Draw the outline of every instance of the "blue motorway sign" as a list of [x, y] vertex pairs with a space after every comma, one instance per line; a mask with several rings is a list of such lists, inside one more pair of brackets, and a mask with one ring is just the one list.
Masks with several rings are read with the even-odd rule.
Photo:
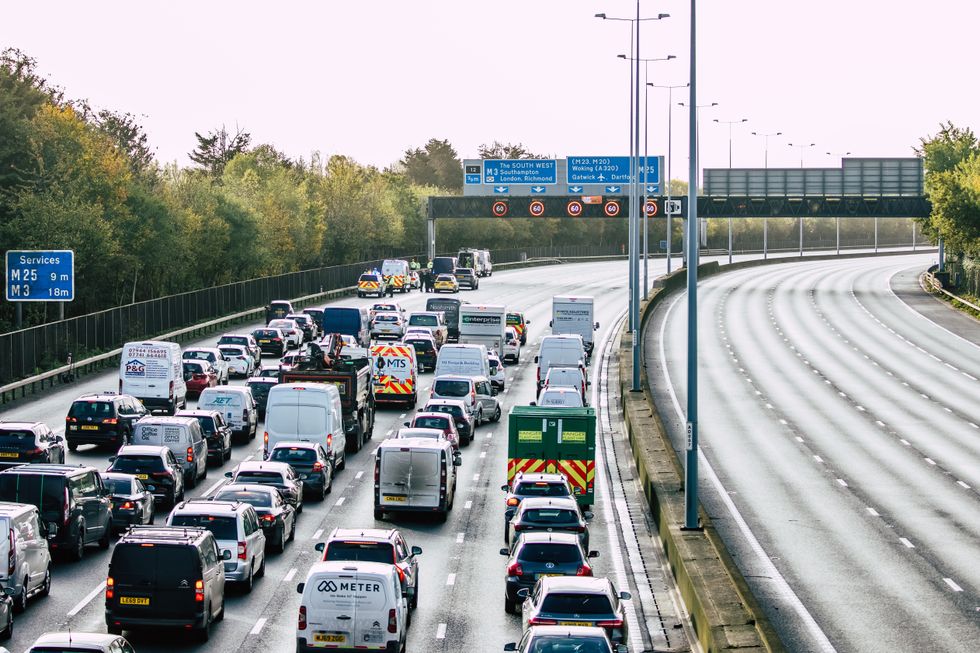
[[38, 251], [12, 251], [6, 252], [6, 300], [11, 301], [74, 301], [74, 252], [70, 250]]
[[[567, 160], [567, 184], [628, 184], [630, 173], [630, 156], [612, 156], [608, 157], [592, 156], [583, 156], [573, 157], [569, 156]], [[640, 180], [644, 182], [644, 171], [646, 175], [645, 181], [652, 184], [660, 182], [660, 156], [646, 157], [646, 170], [643, 169], [645, 159], [641, 156]]]
[[481, 184], [481, 176], [479, 173], [475, 174], [466, 173], [464, 183], [467, 184]]
[[499, 185], [514, 184], [540, 185], [557, 183], [557, 161], [553, 159], [507, 159], [503, 160], [483, 160], [483, 180], [485, 184]]

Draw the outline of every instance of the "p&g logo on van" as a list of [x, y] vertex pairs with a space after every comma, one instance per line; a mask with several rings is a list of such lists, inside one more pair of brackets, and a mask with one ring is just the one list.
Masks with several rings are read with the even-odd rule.
[[128, 377], [144, 377], [146, 373], [146, 367], [144, 362], [134, 358], [126, 363], [125, 368], [125, 375]]

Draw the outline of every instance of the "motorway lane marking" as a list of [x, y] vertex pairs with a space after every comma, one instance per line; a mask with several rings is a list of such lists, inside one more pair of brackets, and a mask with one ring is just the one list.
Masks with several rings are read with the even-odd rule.
[[446, 634], [446, 623], [440, 623], [437, 627], [435, 638], [438, 639], [444, 639]]
[[486, 451], [482, 451], [479, 456], [481, 459], [486, 457], [487, 453]]
[[406, 417], [406, 413], [403, 413], [399, 415], [399, 419], [404, 419]]
[[951, 364], [947, 362], [948, 363], [943, 363], [948, 367], [956, 371], [960, 371], [959, 368], [958, 368]]
[[911, 446], [909, 441], [908, 441], [903, 438], [904, 439], [900, 439], [900, 441], [903, 445], [907, 446]]
[[959, 485], [965, 489], [970, 489], [971, 486], [961, 480], [958, 480], [957, 483]]
[[822, 458], [818, 455], [813, 455], [813, 457], [818, 463], [822, 463], [824, 462]]
[[341, 497], [336, 501], [335, 505], [338, 506], [342, 506], [345, 501], [345, 497]]
[[465, 532], [461, 532], [457, 534], [456, 541], [457, 544], [463, 543], [465, 536]]
[[90, 602], [106, 588], [106, 582], [102, 581], [98, 586], [77, 604], [66, 614], [70, 618], [76, 615]]
[[796, 436], [796, 440], [801, 443], [805, 442], [804, 441], [804, 439], [802, 437], [798, 436]]
[[455, 583], [456, 578], [456, 574], [455, 573], [451, 573], [447, 575], [446, 585], [449, 586], [453, 586]]
[[243, 459], [243, 462], [247, 462], [252, 460], [254, 457], [254, 455], [249, 455]]
[[259, 635], [267, 621], [267, 618], [263, 617], [259, 618], [249, 633], [251, 635]]
[[971, 379], [972, 380], [977, 381], [977, 378], [970, 374], [965, 372], [961, 372], [963, 375]]
[[900, 536], [899, 540], [902, 544], [908, 548], [915, 548], [914, 544], [906, 538]]
[[956, 592], [963, 592], [963, 589], [955, 582], [950, 578], [943, 578], [944, 582], [951, 588]]
[[364, 471], [362, 470], [363, 471], [358, 471], [355, 475], [355, 480], [358, 480], [363, 477]]
[[969, 425], [974, 428], [976, 429], [980, 429], [980, 426], [973, 422], [969, 422]]
[[473, 481], [479, 481], [480, 475], [481, 474], [477, 473], [473, 475]]
[[292, 580], [295, 576], [298, 571], [296, 567], [290, 569], [284, 577], [282, 582], [288, 582]]
[[876, 420], [875, 423], [880, 427], [885, 427], [885, 423], [880, 420]]
[[[728, 510], [739, 530], [754, 552], [759, 562], [765, 569], [769, 578], [774, 582], [775, 588], [790, 605], [803, 622], [808, 632], [815, 640], [820, 650], [828, 652], [837, 651], [826, 635], [781, 574], [763, 548], [738, 510], [704, 453], [699, 447], [698, 459], [702, 466], [703, 472], [715, 488], [717, 494]], [[676, 395], [667, 366], [667, 358], [665, 354], [665, 333], [670, 314], [682, 295], [678, 295], [669, 306], [661, 323], [659, 338], [659, 355], [662, 373], [676, 414], [683, 423], [686, 419]]]
[[390, 436], [389, 437], [393, 434], [394, 430], [395, 429], [389, 429], [391, 430], [387, 431], [386, 436]]
[[320, 538], [324, 531], [322, 528], [316, 530], [310, 538], [315, 540]]
[[881, 515], [874, 508], [870, 507], [866, 507], [867, 512], [872, 516], [878, 517]]
[[464, 509], [468, 510], [472, 508], [473, 503], [471, 500], [467, 500], [464, 505]]
[[865, 412], [866, 410], [863, 406], [859, 405], [856, 405], [856, 409], [862, 412]]
[[930, 458], [929, 457], [925, 457], [924, 460], [931, 465], [936, 465], [936, 462]]
[[844, 479], [840, 478], [836, 478], [837, 482], [843, 487], [848, 487], [848, 486], [847, 482]]

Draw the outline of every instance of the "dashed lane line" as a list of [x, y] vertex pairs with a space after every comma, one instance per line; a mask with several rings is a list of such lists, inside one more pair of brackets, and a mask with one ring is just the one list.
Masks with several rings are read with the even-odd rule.
[[251, 635], [259, 635], [267, 621], [267, 618], [263, 617], [259, 618], [249, 633]]
[[106, 586], [106, 582], [102, 581], [99, 585], [77, 604], [67, 613], [67, 617], [71, 618], [78, 614], [85, 606], [104, 590]]

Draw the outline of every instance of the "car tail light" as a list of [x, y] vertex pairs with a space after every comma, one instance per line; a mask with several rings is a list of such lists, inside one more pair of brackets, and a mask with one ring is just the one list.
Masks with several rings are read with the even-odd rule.
[[14, 528], [12, 526], [8, 531], [8, 541], [9, 545], [8, 556], [8, 577], [13, 576], [16, 570], [16, 536]]
[[586, 532], [586, 528], [584, 525], [580, 525], [571, 529], [569, 529], [575, 532], [582, 533]]
[[331, 433], [328, 433], [327, 436], [326, 440], [327, 442], [328, 448], [332, 449], [332, 445], [333, 437]]
[[519, 532], [523, 530], [524, 530], [525, 526], [521, 524], [514, 524], [513, 527], [515, 532]]
[[267, 447], [269, 440], [269, 436], [268, 432], [264, 432], [263, 439], [264, 443], [266, 446]]
[[280, 343], [282, 342], [282, 339], [278, 337], [272, 338], [273, 342]]
[[113, 577], [107, 577], [106, 583], [105, 598], [109, 600], [113, 599], [114, 595], [114, 581]]
[[196, 580], [195, 583], [195, 602], [204, 602], [204, 584], [203, 580]]
[[321, 462], [317, 461], [318, 462], [315, 462], [312, 468], [313, 473], [314, 472], [322, 472], [324, 468], [323, 464]]
[[33, 456], [42, 455], [45, 451], [39, 447], [35, 447], [35, 448], [25, 451], [24, 455], [29, 456]]
[[388, 615], [388, 624], [387, 631], [390, 633], [397, 633], [397, 618], [395, 609], [390, 609]]
[[237, 558], [243, 561], [247, 559], [247, 545], [245, 541], [240, 541], [237, 545]]
[[614, 620], [608, 620], [598, 621], [596, 624], [597, 627], [612, 628], [620, 628], [624, 625], [622, 619], [616, 619]]
[[188, 446], [186, 453], [186, 461], [190, 463], [194, 461], [193, 447]]
[[170, 381], [169, 384], [169, 396], [172, 397], [174, 396], [174, 381]]
[[123, 383], [122, 379], [120, 379], [119, 384], [119, 392], [121, 395], [123, 388]]
[[406, 576], [404, 570], [400, 567], [396, 565], [395, 567], [398, 573], [400, 581], [404, 583], [406, 579]]
[[557, 620], [548, 619], [544, 619], [536, 617], [533, 617], [528, 620], [528, 626], [537, 625], [557, 625]]
[[124, 501], [119, 507], [120, 509], [125, 510], [131, 510], [135, 507], [134, 506], [133, 502], [129, 501]]
[[300, 605], [299, 610], [297, 628], [299, 630], [305, 630], [307, 627], [307, 613], [306, 606]]
[[103, 425], [104, 424], [108, 424], [113, 425], [118, 423], [118, 419], [116, 418], [106, 418], [102, 420]]
[[71, 423], [75, 423], [77, 422], [77, 418], [72, 417], [68, 416], [70, 417], [66, 417], [66, 422]]
[[151, 471], [150, 476], [154, 478], [167, 478], [171, 476], [172, 475], [168, 472], [152, 472]]
[[375, 463], [374, 475], [374, 479], [375, 487], [378, 488], [380, 479], [380, 461], [377, 457]]
[[586, 564], [582, 564], [578, 569], [575, 576], [592, 576], [592, 570], [590, 566]]
[[516, 506], [520, 503], [519, 499], [515, 497], [512, 497], [507, 500], [507, 505], [510, 506]]
[[508, 576], [523, 576], [523, 571], [521, 565], [516, 562], [509, 565], [506, 572]]
[[275, 521], [275, 516], [270, 514], [266, 514], [261, 517], [262, 522], [271, 523]]

